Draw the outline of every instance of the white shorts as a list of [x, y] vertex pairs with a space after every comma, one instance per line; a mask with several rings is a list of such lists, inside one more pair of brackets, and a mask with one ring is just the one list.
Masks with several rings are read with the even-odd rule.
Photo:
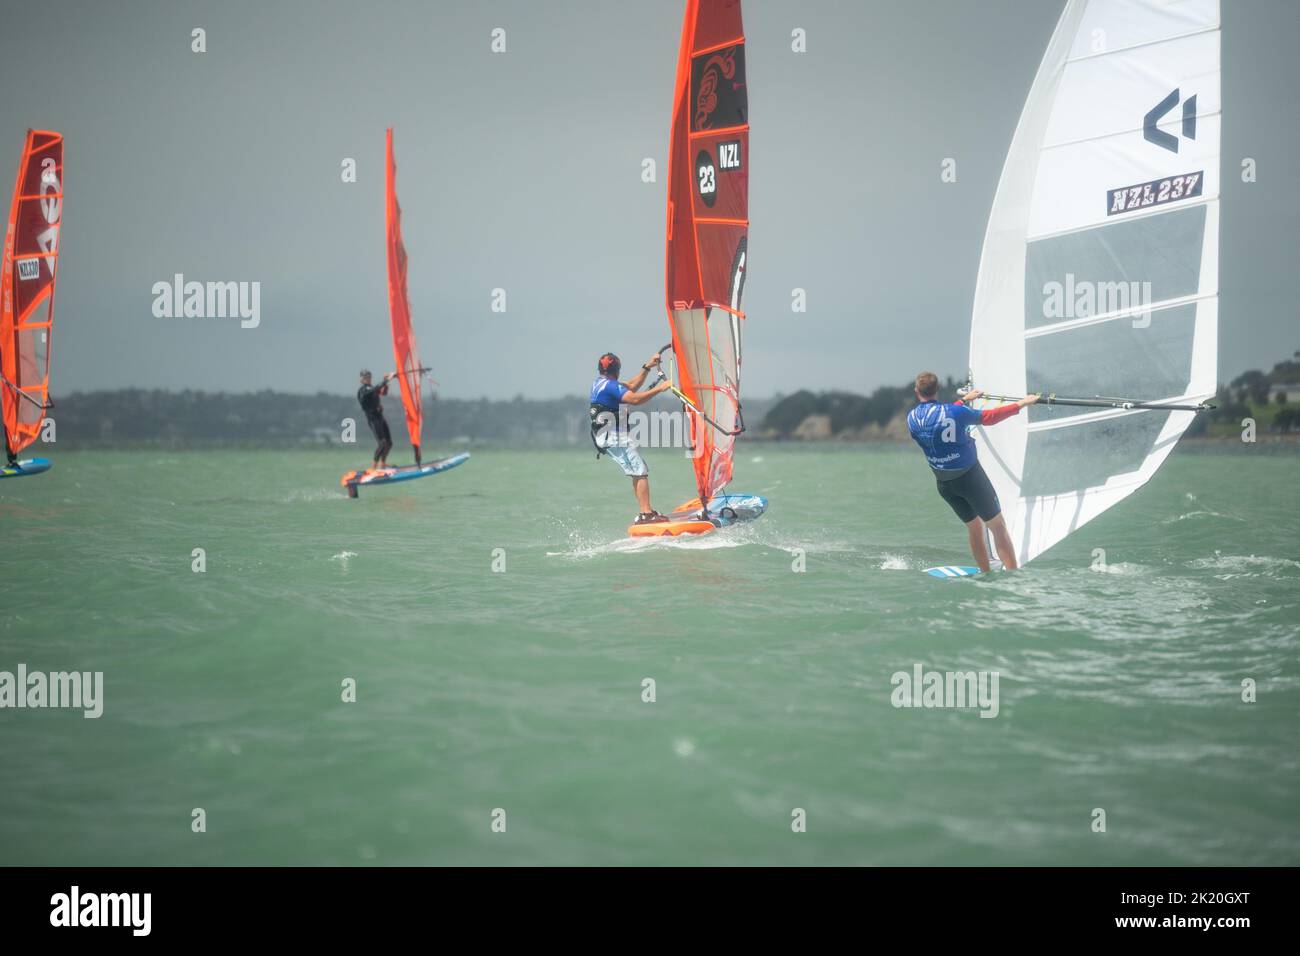
[[620, 466], [624, 474], [631, 477], [641, 477], [648, 476], [648, 467], [640, 455], [637, 444], [624, 436], [616, 436], [610, 440], [609, 445], [604, 449], [610, 458]]

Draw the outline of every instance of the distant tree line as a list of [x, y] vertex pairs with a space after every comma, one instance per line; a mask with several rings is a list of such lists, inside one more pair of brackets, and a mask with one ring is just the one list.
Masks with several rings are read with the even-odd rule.
[[[209, 446], [293, 447], [342, 444], [346, 420], [352, 420], [358, 446], [373, 444], [356, 398], [326, 393], [304, 395], [273, 392], [236, 393], [131, 389], [81, 393], [56, 398], [52, 412], [61, 447], [164, 446], [168, 447]], [[587, 406], [577, 397], [567, 399], [495, 401], [487, 400], [432, 399], [426, 400], [422, 443], [426, 448], [450, 442], [563, 445], [587, 441]], [[409, 444], [401, 401], [391, 396], [384, 401], [385, 411], [397, 447]]]
[[1250, 370], [1219, 386], [1215, 401], [1217, 408], [1206, 415], [1199, 415], [1187, 433], [1192, 438], [1216, 431], [1236, 431], [1244, 418], [1253, 418], [1260, 428], [1283, 433], [1300, 430], [1300, 403], [1292, 403], [1288, 392], [1300, 392], [1300, 352], [1295, 352], [1292, 359], [1277, 363], [1271, 371]]
[[[346, 420], [352, 420], [357, 445], [366, 448], [374, 444], [355, 396], [324, 393], [305, 395], [265, 391], [244, 393], [126, 389], [55, 396], [52, 412], [59, 447], [310, 447], [342, 444]], [[518, 396], [510, 400], [425, 398], [422, 446], [431, 452], [437, 445], [460, 444], [526, 446], [588, 446], [590, 429], [586, 398], [577, 397], [537, 400]], [[409, 443], [401, 401], [393, 394], [383, 401], [395, 445], [401, 449]], [[770, 399], [745, 402], [745, 414], [760, 419], [772, 404]], [[671, 409], [670, 403], [659, 399], [654, 408]]]
[[[342, 444], [346, 418], [355, 422], [357, 444], [364, 447], [372, 441], [354, 396], [323, 393], [304, 395], [267, 391], [240, 393], [129, 389], [57, 395], [50, 415], [55, 420], [57, 441], [64, 447], [195, 446], [295, 447]], [[511, 400], [427, 398], [425, 408], [423, 447], [453, 443], [494, 444], [517, 446], [584, 446], [590, 441], [587, 401], [579, 396], [536, 401], [518, 396]], [[751, 436], [791, 439], [812, 416], [825, 416], [832, 437], [882, 437], [879, 429], [894, 424], [888, 436], [904, 435], [897, 426], [915, 401], [912, 381], [896, 386], [880, 386], [867, 396], [845, 391], [814, 392], [803, 390], [773, 399], [746, 399], [744, 409]], [[1291, 359], [1277, 363], [1271, 371], [1249, 370], [1218, 389], [1217, 410], [1197, 417], [1188, 435], [1225, 434], [1239, 428], [1243, 418], [1254, 418], [1259, 429], [1286, 432], [1300, 429], [1300, 351]], [[384, 403], [396, 445], [408, 442], [400, 400], [391, 395]], [[960, 383], [948, 376], [942, 393], [951, 398]], [[660, 399], [657, 409], [673, 407]]]
[[[827, 416], [833, 436], [856, 431], [870, 425], [885, 426], [898, 416], [907, 412], [915, 404], [914, 381], [909, 381], [903, 386], [880, 386], [869, 395], [838, 391], [816, 393], [802, 390], [779, 400], [763, 420], [762, 431], [774, 437], [790, 438], [810, 416]], [[960, 384], [950, 376], [943, 384], [943, 394], [951, 398]]]

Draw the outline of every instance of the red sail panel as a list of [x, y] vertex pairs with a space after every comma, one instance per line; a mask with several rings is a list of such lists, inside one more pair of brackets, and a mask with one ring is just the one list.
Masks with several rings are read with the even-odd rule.
[[408, 431], [418, 462], [422, 425], [421, 380], [422, 369], [412, 328], [407, 288], [407, 256], [401, 236], [401, 211], [395, 193], [395, 164], [393, 148], [393, 129], [389, 127], [386, 139], [387, 172], [386, 181], [386, 238], [389, 304], [395, 358]]
[[721, 492], [732, 476], [733, 443], [743, 427], [740, 411], [741, 326], [744, 318], [741, 303], [747, 260], [749, 132], [744, 39], [740, 0], [688, 0], [678, 61], [668, 169], [668, 214], [666, 268], [666, 302], [673, 338], [679, 388], [687, 397], [696, 454], [694, 462], [699, 494], [703, 502]]
[[0, 283], [0, 365], [4, 431], [11, 450], [17, 453], [38, 438], [49, 400], [49, 367], [63, 194], [63, 137], [56, 132], [28, 130], [14, 191], [5, 238]]

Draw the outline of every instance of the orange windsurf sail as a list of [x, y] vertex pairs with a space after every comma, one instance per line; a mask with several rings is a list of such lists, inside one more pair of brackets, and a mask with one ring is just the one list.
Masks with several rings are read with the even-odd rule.
[[740, 0], [688, 0], [677, 67], [668, 169], [666, 299], [678, 387], [684, 397], [695, 449], [694, 465], [700, 498], [706, 503], [731, 480], [734, 442], [744, 429], [740, 398], [742, 295], [747, 263], [749, 136], [744, 37]]
[[0, 292], [0, 391], [6, 440], [15, 454], [33, 442], [39, 434], [49, 402], [49, 366], [63, 194], [63, 137], [56, 132], [28, 130], [17, 176], [5, 237]]
[[386, 138], [386, 241], [389, 302], [394, 352], [406, 422], [416, 461], [420, 463], [420, 448], [422, 425], [421, 376], [426, 370], [421, 367], [412, 326], [407, 289], [407, 256], [401, 236], [401, 211], [396, 197], [395, 186], [396, 169], [393, 148], [393, 129], [389, 127]]

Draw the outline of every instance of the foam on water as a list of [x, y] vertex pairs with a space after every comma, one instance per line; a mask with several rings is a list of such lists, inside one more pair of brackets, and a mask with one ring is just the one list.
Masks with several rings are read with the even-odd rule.
[[1300, 570], [1300, 561], [1281, 557], [1250, 555], [1224, 555], [1216, 551], [1214, 558], [1200, 558], [1188, 562], [1189, 567], [1219, 571], [1232, 572], [1219, 577], [1224, 578], [1236, 576], [1260, 575], [1278, 577]]
[[589, 559], [605, 555], [634, 554], [666, 550], [707, 551], [742, 547], [751, 544], [761, 543], [748, 525], [758, 522], [728, 526], [706, 534], [696, 535], [649, 537], [632, 537], [625, 535], [610, 541], [596, 540], [594, 533], [573, 531], [569, 535], [571, 547], [564, 551], [546, 551], [547, 557], [565, 557], [581, 559]]

